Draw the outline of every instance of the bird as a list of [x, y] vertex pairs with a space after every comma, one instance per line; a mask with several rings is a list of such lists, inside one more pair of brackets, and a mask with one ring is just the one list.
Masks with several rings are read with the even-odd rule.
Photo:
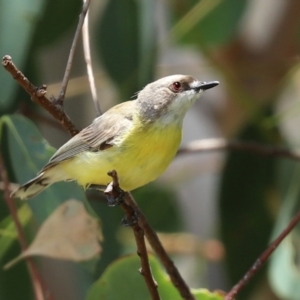
[[11, 196], [25, 200], [37, 195], [52, 184], [59, 181], [75, 181], [85, 189], [94, 185], [104, 188], [111, 180], [107, 173], [115, 169], [118, 175], [120, 188], [125, 191], [132, 191], [154, 180], [163, 173], [175, 156], [181, 143], [183, 119], [189, 109], [201, 95], [205, 91], [218, 85], [219, 81], [200, 81], [189, 75], [171, 75], [157, 80], [147, 85], [137, 93], [136, 99], [127, 101], [114, 106], [97, 118], [89, 125], [58, 149], [48, 162], [35, 177], [12, 192]]

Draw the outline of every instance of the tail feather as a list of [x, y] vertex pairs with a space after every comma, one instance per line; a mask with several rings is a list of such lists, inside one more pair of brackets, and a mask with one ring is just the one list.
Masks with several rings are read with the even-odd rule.
[[34, 196], [41, 192], [46, 188], [54, 182], [47, 176], [46, 175], [44, 171], [37, 176], [20, 187], [16, 190], [12, 192], [11, 197], [15, 197], [24, 200]]

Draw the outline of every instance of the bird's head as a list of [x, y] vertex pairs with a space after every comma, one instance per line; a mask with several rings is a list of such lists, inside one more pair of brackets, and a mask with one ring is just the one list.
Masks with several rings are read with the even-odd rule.
[[182, 121], [187, 111], [201, 95], [203, 91], [217, 86], [220, 82], [216, 81], [205, 82], [200, 81], [188, 75], [173, 75], [171, 76], [167, 76], [149, 84], [142, 90], [138, 94], [137, 102], [141, 118], [148, 122], [153, 122], [159, 120], [166, 123], [172, 122], [175, 120]]

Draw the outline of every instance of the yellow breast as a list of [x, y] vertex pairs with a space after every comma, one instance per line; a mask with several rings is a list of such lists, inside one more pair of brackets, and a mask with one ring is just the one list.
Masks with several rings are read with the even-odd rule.
[[135, 125], [126, 135], [121, 138], [117, 145], [103, 151], [95, 152], [85, 152], [81, 153], [72, 159], [61, 163], [61, 166], [70, 178], [77, 180], [80, 185], [87, 186], [91, 184], [106, 185], [112, 180], [107, 174], [107, 172], [114, 169], [118, 174], [121, 188], [127, 191], [133, 190], [154, 180], [166, 169], [174, 157], [178, 149], [181, 139], [181, 126], [175, 125], [161, 127], [152, 124], [145, 127]]

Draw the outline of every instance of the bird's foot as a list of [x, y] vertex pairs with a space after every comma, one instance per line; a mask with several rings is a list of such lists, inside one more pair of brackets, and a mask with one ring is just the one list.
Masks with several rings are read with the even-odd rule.
[[106, 196], [108, 205], [110, 207], [114, 207], [121, 204], [125, 201], [125, 192], [119, 187], [112, 187], [113, 183], [110, 183], [107, 187], [105, 191]]
[[124, 191], [120, 189], [118, 197], [114, 197], [113, 195], [107, 195], [107, 202], [109, 207], [114, 207], [123, 203], [125, 199], [125, 193]]
[[126, 215], [122, 218], [121, 223], [121, 225], [126, 226], [133, 226], [138, 222], [139, 216], [137, 212], [135, 211], [133, 215], [131, 216], [130, 217], [130, 218]]

